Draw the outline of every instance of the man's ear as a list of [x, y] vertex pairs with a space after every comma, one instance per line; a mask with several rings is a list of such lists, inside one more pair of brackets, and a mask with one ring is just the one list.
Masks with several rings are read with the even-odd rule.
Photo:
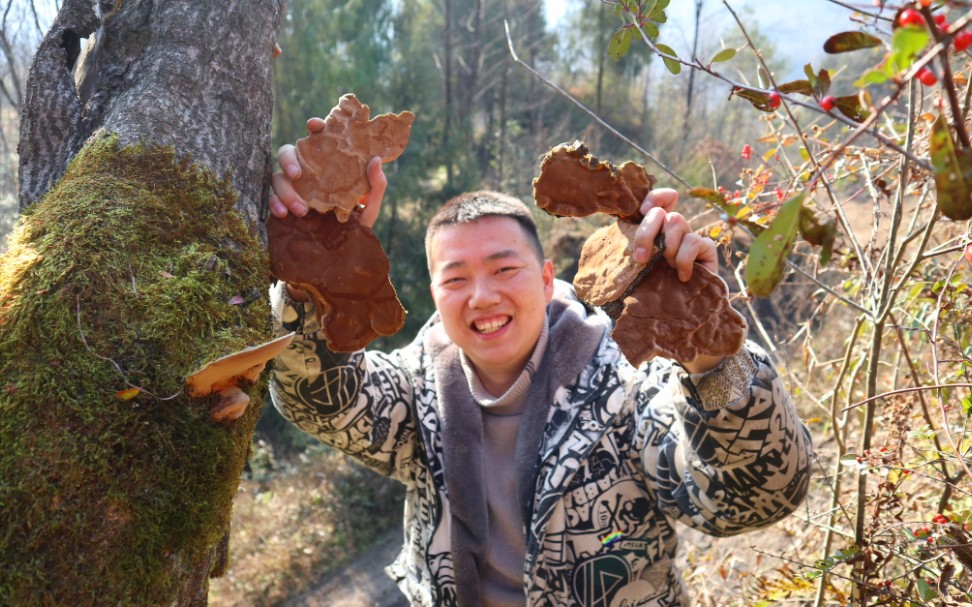
[[546, 302], [549, 303], [552, 299], [554, 288], [554, 268], [551, 260], [545, 259], [542, 269], [542, 272]]

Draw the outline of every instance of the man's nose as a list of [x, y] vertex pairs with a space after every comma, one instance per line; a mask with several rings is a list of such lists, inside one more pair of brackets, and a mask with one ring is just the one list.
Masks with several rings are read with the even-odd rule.
[[469, 300], [469, 307], [476, 309], [483, 309], [499, 303], [499, 294], [490, 280], [477, 280], [473, 286], [473, 290]]

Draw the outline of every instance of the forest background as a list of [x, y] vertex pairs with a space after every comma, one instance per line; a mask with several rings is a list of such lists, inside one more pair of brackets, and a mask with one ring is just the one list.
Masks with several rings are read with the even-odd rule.
[[[804, 64], [828, 71], [830, 95], [853, 95], [861, 75], [880, 61], [886, 47], [828, 56], [820, 48], [830, 34], [860, 28], [889, 36], [897, 8], [816, 0], [773, 4], [676, 0], [659, 35], [682, 58], [700, 57], [699, 67], [673, 75], [657, 53], [637, 39], [620, 59], [611, 44], [622, 22], [611, 3], [575, 0], [556, 2], [493, 0], [295, 0], [288, 3], [275, 66], [274, 147], [305, 135], [305, 118], [325, 114], [341, 95], [352, 91], [376, 113], [410, 109], [417, 117], [406, 154], [385, 168], [391, 186], [376, 230], [392, 262], [392, 279], [409, 314], [404, 331], [375, 345], [388, 349], [409, 340], [431, 312], [422, 239], [426, 220], [442, 202], [459, 192], [486, 187], [529, 199], [541, 156], [555, 144], [580, 138], [602, 159], [641, 162], [666, 186], [678, 187], [694, 226], [724, 243], [726, 279], [736, 296], [747, 291], [740, 269], [752, 237], [740, 226], [746, 218], [765, 227], [782, 203], [806, 186], [816, 153], [834, 148], [855, 126], [820, 111], [821, 90], [777, 113], [730, 94], [733, 86], [707, 69], [754, 88], [805, 77]], [[690, 580], [719, 576], [719, 588], [700, 584], [696, 591], [700, 605], [843, 603], [860, 592], [900, 605], [969, 599], [967, 536], [961, 535], [971, 507], [967, 474], [970, 348], [967, 325], [969, 267], [960, 260], [969, 235], [966, 223], [944, 221], [933, 235], [921, 236], [920, 264], [903, 263], [907, 286], [895, 311], [902, 320], [885, 325], [855, 316], [868, 306], [868, 268], [886, 257], [903, 262], [906, 242], [917, 242], [916, 228], [932, 224], [934, 189], [928, 168], [915, 163], [895, 177], [899, 156], [888, 154], [887, 137], [904, 146], [906, 134], [929, 129], [939, 87], [924, 89], [908, 82], [871, 87], [871, 99], [894, 92], [903, 105], [886, 109], [885, 132], [871, 131], [846, 147], [866, 160], [840, 162], [821, 171], [828, 186], [819, 204], [826, 214], [834, 206], [842, 227], [830, 267], [817, 262], [818, 249], [799, 242], [783, 281], [768, 298], [735, 300], [753, 324], [753, 338], [775, 353], [802, 414], [818, 437], [818, 470], [807, 506], [785, 523], [723, 549], [694, 537], [682, 554]], [[400, 524], [401, 491], [292, 429], [266, 405], [236, 507], [229, 573], [213, 584], [212, 604], [273, 605], [299, 594]], [[5, 0], [0, 35], [0, 237], [16, 222], [16, 147], [21, 94], [32, 52], [56, 11], [56, 2]], [[597, 226], [593, 220], [556, 220], [538, 215], [545, 244], [561, 276], [569, 279], [580, 243]], [[883, 399], [875, 416], [848, 406], [906, 384], [953, 387]], [[685, 183], [722, 192], [733, 213], [689, 196]], [[952, 85], [968, 95], [966, 56], [946, 56], [956, 67]], [[967, 24], [966, 4], [934, 2], [936, 11]], [[912, 229], [894, 242], [894, 208], [910, 213]], [[558, 92], [512, 58], [510, 40], [521, 60], [561, 88]], [[896, 348], [866, 349], [865, 330], [880, 344], [896, 339]], [[904, 158], [929, 156], [928, 143], [910, 148]], [[718, 66], [707, 60], [727, 49], [739, 51]], [[592, 117], [592, 113], [638, 145], [640, 152]]]

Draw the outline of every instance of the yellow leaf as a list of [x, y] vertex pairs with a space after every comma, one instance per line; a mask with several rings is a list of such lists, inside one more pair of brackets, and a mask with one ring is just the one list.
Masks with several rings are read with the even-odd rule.
[[134, 398], [140, 394], [141, 389], [136, 387], [132, 387], [116, 392], [116, 398], [125, 401], [130, 400]]
[[721, 235], [723, 231], [723, 227], [717, 225], [712, 228], [709, 233], [709, 238], [714, 240], [718, 239]]

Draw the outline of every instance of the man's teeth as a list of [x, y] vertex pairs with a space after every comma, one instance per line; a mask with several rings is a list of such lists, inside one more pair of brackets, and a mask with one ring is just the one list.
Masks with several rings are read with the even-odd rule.
[[486, 321], [478, 321], [475, 323], [475, 327], [480, 333], [489, 334], [497, 331], [507, 324], [510, 320], [508, 317], [503, 319], [497, 319]]

